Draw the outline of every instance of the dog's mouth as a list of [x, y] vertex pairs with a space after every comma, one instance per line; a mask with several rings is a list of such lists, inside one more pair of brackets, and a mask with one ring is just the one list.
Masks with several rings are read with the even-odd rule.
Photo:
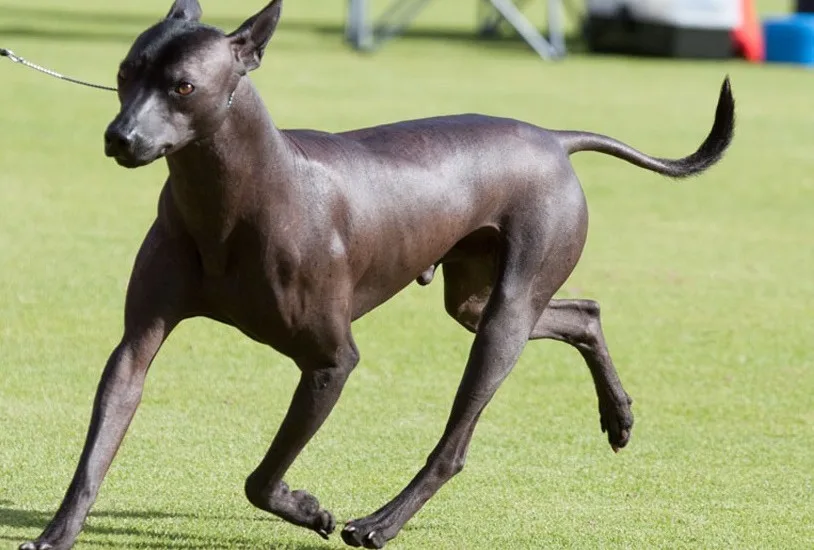
[[172, 151], [172, 146], [168, 144], [160, 148], [156, 153], [151, 155], [128, 152], [115, 151], [105, 150], [106, 156], [111, 157], [115, 160], [118, 165], [127, 168], [136, 168], [148, 165], [157, 160], [164, 157]]
[[123, 167], [128, 168], [136, 168], [150, 164], [153, 160], [148, 160], [138, 159], [123, 155], [118, 155], [113, 157], [117, 164]]

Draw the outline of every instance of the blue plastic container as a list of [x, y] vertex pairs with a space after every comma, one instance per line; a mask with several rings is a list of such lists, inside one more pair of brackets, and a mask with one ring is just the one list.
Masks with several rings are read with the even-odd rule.
[[764, 20], [763, 25], [766, 54], [765, 58], [766, 62], [783, 63], [791, 63], [814, 66], [814, 14], [797, 14], [789, 16]]

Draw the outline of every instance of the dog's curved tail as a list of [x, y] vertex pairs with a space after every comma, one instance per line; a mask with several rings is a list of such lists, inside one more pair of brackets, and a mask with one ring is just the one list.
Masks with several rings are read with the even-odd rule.
[[627, 161], [639, 167], [675, 178], [683, 178], [701, 173], [721, 159], [733, 137], [735, 122], [735, 103], [732, 94], [728, 75], [722, 84], [712, 128], [705, 140], [695, 152], [688, 156], [678, 159], [668, 159], [649, 156], [620, 141], [604, 135], [578, 131], [558, 131], [554, 132], [569, 155], [581, 151], [594, 151], [610, 155]]

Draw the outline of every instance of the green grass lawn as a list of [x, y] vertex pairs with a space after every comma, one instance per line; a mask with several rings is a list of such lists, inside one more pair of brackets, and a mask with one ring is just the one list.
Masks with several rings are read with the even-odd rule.
[[[560, 343], [533, 342], [482, 418], [464, 472], [448, 484], [387, 547], [395, 549], [651, 548], [814, 548], [814, 354], [811, 350], [814, 256], [814, 132], [811, 71], [788, 67], [575, 55], [560, 63], [543, 63], [517, 42], [483, 43], [466, 39], [475, 13], [474, 2], [436, 2], [418, 23], [447, 29], [437, 39], [415, 36], [392, 42], [374, 56], [354, 54], [341, 43], [342, 2], [289, 1], [261, 70], [252, 75], [280, 126], [338, 130], [406, 118], [471, 111], [519, 118], [550, 127], [587, 129], [611, 134], [656, 155], [679, 156], [692, 152], [709, 129], [720, 82], [729, 73], [738, 105], [737, 139], [723, 163], [701, 178], [675, 183], [605, 156], [586, 153], [573, 158], [591, 206], [592, 224], [583, 260], [560, 294], [598, 299], [603, 308], [606, 334], [623, 382], [634, 400], [636, 422], [630, 447], [614, 456], [601, 432], [591, 379], [578, 354]], [[9, 548], [39, 533], [61, 500], [78, 458], [100, 369], [121, 333], [124, 289], [135, 252], [155, 213], [155, 202], [167, 170], [163, 163], [129, 172], [102, 156], [102, 131], [118, 110], [115, 95], [65, 84], [0, 60], [0, 547]], [[76, 548], [206, 549], [259, 548], [311, 550], [343, 547], [337, 535], [330, 542], [254, 510], [242, 495], [243, 480], [261, 458], [287, 407], [298, 373], [290, 361], [213, 322], [193, 319], [176, 329], [153, 365], [141, 407]], [[415, 473], [441, 434], [472, 338], [443, 313], [441, 283], [425, 287], [413, 286], [354, 325], [362, 359], [334, 413], [288, 474], [289, 484], [314, 492], [341, 522], [368, 514], [393, 496]], [[71, 75], [112, 84], [118, 63], [136, 34], [167, 11], [170, 1], [115, 3], [99, 0], [0, 0], [0, 45]], [[262, 6], [262, 0], [208, 1], [203, 5], [207, 21], [232, 28]], [[787, 10], [786, 2], [768, 1], [760, 7], [767, 12]]]

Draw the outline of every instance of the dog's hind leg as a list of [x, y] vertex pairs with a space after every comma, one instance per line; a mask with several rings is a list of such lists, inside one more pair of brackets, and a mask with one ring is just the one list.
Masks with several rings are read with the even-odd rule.
[[107, 471], [121, 443], [140, 401], [147, 371], [156, 353], [172, 329], [182, 318], [186, 308], [185, 297], [193, 284], [188, 269], [192, 264], [186, 260], [185, 248], [167, 237], [154, 225], [144, 242], [136, 259], [127, 293], [125, 309], [125, 330], [121, 341], [108, 360], [97, 389], [86, 440], [76, 471], [58, 511], [40, 536], [36, 540], [22, 544], [19, 550], [65, 550], [72, 546], [81, 529]]
[[537, 322], [531, 334], [531, 339], [552, 339], [570, 344], [580, 352], [589, 368], [595, 386], [599, 404], [600, 420], [602, 431], [607, 433], [611, 446], [615, 452], [628, 443], [633, 423], [633, 417], [630, 407], [632, 401], [624, 389], [614, 366], [606, 344], [600, 321], [600, 309], [598, 304], [591, 300], [580, 300], [563, 299], [551, 301]]
[[[529, 339], [551, 339], [567, 343], [579, 351], [589, 368], [597, 393], [602, 431], [607, 433], [611, 447], [616, 451], [628, 443], [633, 423], [633, 417], [630, 407], [632, 401], [623, 388], [607, 347], [601, 325], [599, 305], [592, 300], [569, 300], [555, 299], [550, 301], [534, 327]], [[445, 305], [449, 314], [464, 327], [473, 333], [477, 332], [482, 313], [491, 291], [493, 264], [488, 256], [444, 265]]]
[[[580, 352], [589, 368], [595, 386], [599, 404], [601, 428], [607, 433], [610, 444], [615, 451], [625, 446], [629, 440], [633, 421], [630, 398], [623, 388], [607, 348], [600, 320], [599, 304], [590, 300], [569, 300], [555, 299], [550, 301], [531, 333], [530, 339], [552, 339], [570, 344]], [[493, 255], [485, 253], [443, 264], [445, 308], [450, 315], [470, 332], [476, 333], [493, 285], [496, 263]]]
[[264, 458], [245, 483], [246, 496], [252, 504], [291, 523], [313, 530], [326, 539], [335, 528], [335, 521], [331, 513], [320, 507], [318, 500], [307, 492], [302, 490], [291, 491], [283, 479], [284, 474], [330, 413], [338, 399], [349, 375], [358, 362], [359, 355], [350, 333], [350, 320], [343, 329], [337, 322], [337, 330], [328, 333], [342, 336], [326, 338], [334, 342], [328, 345], [315, 343], [313, 352], [307, 357], [298, 358], [296, 362], [301, 371], [301, 377], [288, 411]]
[[[381, 548], [389, 540], [395, 537], [404, 524], [452, 477], [462, 470], [474, 428], [483, 410], [515, 364], [548, 300], [571, 271], [574, 265], [555, 265], [545, 276], [537, 277], [541, 261], [538, 251], [552, 246], [536, 246], [534, 242], [516, 247], [524, 250], [507, 250], [500, 263], [502, 267], [482, 315], [461, 383], [458, 389], [444, 433], [423, 467], [403, 491], [378, 511], [364, 518], [349, 522], [342, 532], [343, 539], [348, 545]], [[473, 268], [484, 278], [491, 278], [488, 255], [468, 264], [461, 264], [461, 269]]]

